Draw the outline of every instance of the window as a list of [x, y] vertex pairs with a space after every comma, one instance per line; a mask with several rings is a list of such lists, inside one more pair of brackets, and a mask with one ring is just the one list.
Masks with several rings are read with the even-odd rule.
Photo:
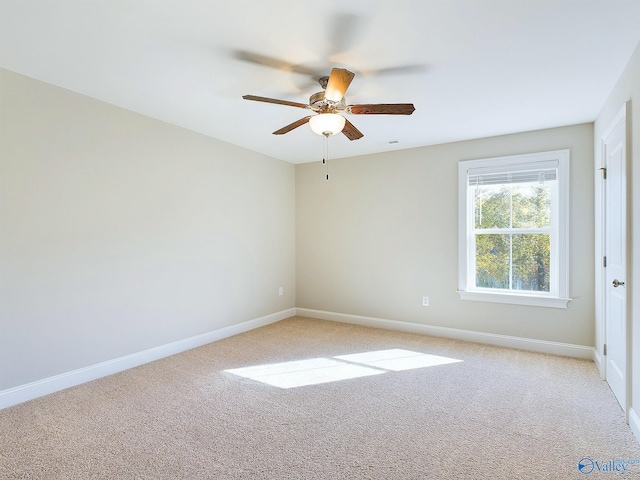
[[492, 302], [566, 308], [568, 301], [568, 224], [569, 150], [459, 162], [459, 293], [462, 299]]

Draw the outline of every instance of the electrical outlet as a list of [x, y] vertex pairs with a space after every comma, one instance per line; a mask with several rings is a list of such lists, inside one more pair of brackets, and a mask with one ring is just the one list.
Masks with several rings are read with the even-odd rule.
[[281, 286], [279, 288], [279, 296], [283, 296], [284, 294], [284, 288], [285, 287]]
[[429, 297], [427, 296], [423, 296], [422, 299], [422, 305], [425, 306], [429, 306]]

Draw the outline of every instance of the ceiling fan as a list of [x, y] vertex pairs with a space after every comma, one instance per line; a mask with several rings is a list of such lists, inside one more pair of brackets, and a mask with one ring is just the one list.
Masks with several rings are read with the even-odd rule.
[[317, 113], [302, 118], [272, 133], [279, 136], [309, 122], [311, 128], [315, 133], [327, 137], [341, 132], [350, 140], [356, 140], [364, 136], [343, 114], [376, 114], [399, 115], [411, 115], [415, 109], [414, 105], [410, 103], [388, 104], [367, 104], [347, 105], [343, 97], [356, 74], [341, 68], [333, 68], [330, 75], [318, 79], [323, 91], [311, 95], [308, 104], [251, 95], [244, 95], [242, 99], [291, 106], [311, 110]]

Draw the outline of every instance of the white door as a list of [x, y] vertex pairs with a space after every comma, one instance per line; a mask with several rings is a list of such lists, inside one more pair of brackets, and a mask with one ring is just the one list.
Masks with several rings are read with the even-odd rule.
[[626, 253], [626, 121], [624, 107], [603, 137], [602, 143], [604, 164], [606, 169], [605, 192], [605, 249], [606, 259], [605, 278], [605, 307], [606, 379], [625, 412], [627, 408], [627, 347], [627, 320]]

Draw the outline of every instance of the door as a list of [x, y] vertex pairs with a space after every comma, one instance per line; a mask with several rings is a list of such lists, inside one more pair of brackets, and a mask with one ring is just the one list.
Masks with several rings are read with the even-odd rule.
[[627, 319], [626, 256], [626, 127], [625, 108], [623, 108], [603, 137], [602, 143], [605, 172], [605, 244], [606, 266], [604, 270], [605, 306], [605, 340], [606, 344], [605, 377], [625, 413], [627, 409]]

